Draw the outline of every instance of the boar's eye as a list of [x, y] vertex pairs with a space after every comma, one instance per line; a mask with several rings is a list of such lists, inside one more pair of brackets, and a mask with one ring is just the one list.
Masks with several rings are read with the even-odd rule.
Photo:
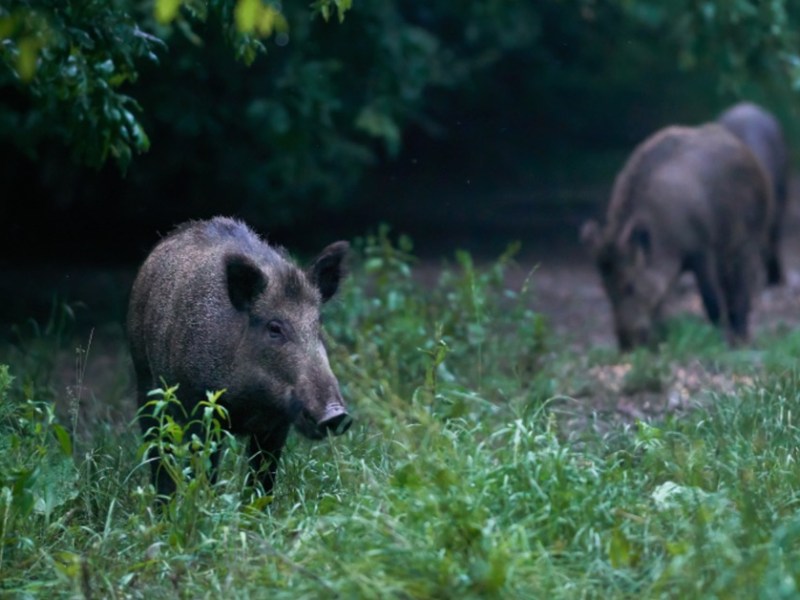
[[277, 341], [282, 341], [286, 340], [286, 337], [284, 325], [278, 320], [273, 319], [269, 321], [266, 325], [266, 330], [268, 335], [270, 339]]

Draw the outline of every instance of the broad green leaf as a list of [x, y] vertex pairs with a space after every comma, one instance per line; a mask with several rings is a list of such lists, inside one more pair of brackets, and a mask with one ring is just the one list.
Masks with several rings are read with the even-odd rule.
[[630, 566], [631, 562], [630, 542], [619, 528], [615, 528], [612, 532], [609, 544], [609, 558], [611, 565], [614, 569]]
[[111, 75], [114, 71], [114, 64], [113, 60], [109, 58], [101, 63], [96, 64], [94, 68], [100, 73], [106, 75]]
[[338, 13], [339, 21], [343, 22], [345, 17], [345, 13], [352, 8], [352, 0], [336, 0], [336, 2]]
[[264, 4], [261, 0], [238, 0], [234, 13], [237, 29], [241, 32], [247, 34], [256, 34], [261, 37], [268, 37], [275, 31], [284, 31], [288, 30], [288, 24], [284, 16], [276, 9], [273, 6]]
[[395, 156], [399, 150], [401, 137], [400, 128], [390, 115], [372, 107], [368, 106], [363, 108], [356, 119], [356, 127], [361, 130], [374, 137], [383, 138], [387, 151], [391, 156]]
[[171, 23], [176, 17], [182, 3], [182, 0], [156, 0], [154, 11], [156, 20], [160, 23], [165, 24]]
[[17, 70], [20, 77], [26, 83], [31, 81], [35, 75], [37, 59], [40, 46], [38, 41], [31, 37], [26, 37], [20, 40], [18, 47], [19, 51], [17, 62]]
[[261, 0], [238, 0], [235, 10], [234, 15], [237, 28], [241, 33], [252, 33], [255, 29], [257, 21], [259, 17], [259, 13], [262, 6]]
[[288, 24], [284, 16], [277, 10], [270, 6], [264, 6], [258, 19], [256, 28], [259, 35], [263, 37], [268, 37], [275, 31], [284, 32], [288, 30]]
[[81, 567], [81, 558], [79, 554], [67, 551], [59, 551], [53, 555], [53, 564], [56, 570], [71, 579], [75, 579], [79, 576]]
[[70, 436], [63, 426], [57, 424], [53, 424], [52, 429], [58, 441], [64, 456], [68, 457], [72, 456], [72, 444]]
[[149, 151], [150, 143], [149, 137], [138, 122], [132, 125], [132, 131], [135, 144], [137, 151], [142, 152], [146, 152], [148, 149]]
[[11, 36], [14, 30], [15, 24], [14, 19], [10, 17], [4, 17], [0, 19], [0, 39], [5, 39]]
[[71, 457], [66, 457], [57, 462], [53, 462], [40, 470], [39, 477], [35, 480], [32, 491], [35, 497], [34, 509], [36, 513], [50, 515], [58, 507], [76, 498], [79, 492], [78, 485], [79, 473]]

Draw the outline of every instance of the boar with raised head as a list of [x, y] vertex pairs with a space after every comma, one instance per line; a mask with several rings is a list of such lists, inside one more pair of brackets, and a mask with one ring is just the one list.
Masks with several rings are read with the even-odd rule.
[[[159, 386], [162, 379], [169, 385], [179, 383], [178, 396], [188, 415], [208, 391], [226, 390], [219, 401], [229, 410], [229, 432], [250, 436], [249, 454], [267, 492], [273, 488], [277, 462], [292, 424], [307, 438], [320, 439], [329, 433], [342, 434], [351, 422], [321, 338], [320, 307], [336, 293], [343, 273], [342, 264], [349, 246], [345, 241], [327, 246], [306, 271], [299, 268], [280, 250], [270, 246], [241, 221], [219, 217], [210, 220], [185, 223], [162, 240], [147, 258], [137, 276], [132, 289], [127, 320], [128, 335], [137, 381], [139, 407], [146, 405], [148, 391]], [[153, 480], [160, 495], [173, 492], [175, 484], [153, 458]], [[156, 423], [151, 413], [139, 417], [145, 434]]]
[[719, 124], [709, 124], [697, 128], [669, 127], [654, 134], [637, 147], [615, 180], [604, 227], [593, 221], [584, 224], [581, 235], [596, 264], [612, 308], [617, 338], [623, 350], [655, 341], [654, 334], [665, 300], [684, 270], [694, 274], [709, 320], [724, 328], [731, 343], [746, 340], [748, 333], [748, 319], [752, 296], [763, 282], [763, 255], [767, 242], [767, 228], [772, 208], [772, 193], [762, 169], [750, 151], [734, 136]]
[[724, 111], [717, 121], [743, 141], [759, 161], [767, 176], [772, 187], [775, 207], [768, 231], [769, 241], [766, 258], [767, 272], [767, 283], [771, 285], [780, 284], [783, 280], [783, 271], [780, 258], [780, 243], [782, 224], [786, 210], [788, 187], [788, 150], [780, 124], [774, 116], [758, 105], [748, 102], [741, 102]]

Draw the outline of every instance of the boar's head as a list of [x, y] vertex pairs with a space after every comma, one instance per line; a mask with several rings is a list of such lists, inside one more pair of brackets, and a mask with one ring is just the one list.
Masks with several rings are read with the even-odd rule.
[[654, 324], [663, 300], [664, 290], [663, 278], [653, 261], [653, 243], [650, 228], [643, 223], [631, 222], [616, 235], [611, 230], [602, 231], [597, 223], [591, 221], [584, 224], [581, 233], [582, 242], [588, 247], [602, 280], [603, 285], [612, 307], [615, 329], [620, 348], [625, 352], [636, 346], [654, 343]]
[[260, 422], [278, 417], [291, 421], [304, 436], [318, 440], [330, 432], [337, 435], [345, 432], [353, 420], [348, 414], [336, 379], [331, 370], [321, 335], [320, 309], [337, 291], [342, 274], [342, 262], [348, 248], [347, 242], [337, 242], [325, 248], [308, 270], [303, 271], [286, 260], [263, 269], [245, 255], [233, 253], [224, 257], [226, 282], [229, 298], [243, 328], [243, 333], [235, 351], [236, 361], [232, 383], [237, 405], [231, 406], [232, 420], [240, 419], [244, 430], [257, 431], [271, 425]]

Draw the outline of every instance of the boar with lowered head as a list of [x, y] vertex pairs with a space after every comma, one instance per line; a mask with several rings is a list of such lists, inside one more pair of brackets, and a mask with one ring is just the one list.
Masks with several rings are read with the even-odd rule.
[[762, 169], [750, 151], [734, 136], [719, 124], [709, 124], [697, 128], [669, 127], [656, 133], [637, 147], [615, 180], [604, 228], [592, 221], [584, 224], [581, 235], [596, 264], [612, 308], [617, 337], [622, 350], [654, 342], [654, 331], [666, 298], [684, 270], [694, 274], [709, 320], [725, 329], [731, 342], [746, 340], [748, 333], [748, 318], [752, 296], [763, 280], [763, 258], [767, 242], [767, 228], [772, 208], [771, 191]]
[[729, 108], [719, 116], [718, 122], [743, 141], [759, 161], [767, 176], [772, 188], [775, 206], [768, 230], [768, 245], [766, 258], [767, 284], [774, 285], [781, 283], [783, 279], [783, 271], [780, 259], [780, 243], [782, 223], [786, 210], [788, 187], [788, 151], [781, 127], [776, 118], [764, 109], [753, 103], [741, 102]]
[[[242, 222], [221, 216], [208, 221], [188, 222], [163, 239], [153, 250], [138, 273], [132, 289], [127, 322], [129, 340], [137, 381], [139, 406], [146, 405], [148, 391], [159, 386], [162, 379], [169, 385], [179, 383], [178, 396], [188, 415], [208, 391], [225, 390], [219, 401], [228, 409], [230, 433], [250, 435], [249, 454], [267, 492], [273, 487], [277, 462], [292, 424], [307, 438], [320, 439], [329, 433], [342, 434], [351, 422], [321, 338], [320, 309], [337, 291], [342, 275], [342, 263], [349, 246], [345, 241], [328, 245], [306, 271], [299, 268], [281, 251], [267, 244]], [[175, 484], [152, 456], [153, 480], [160, 495], [173, 492]], [[145, 413], [139, 417], [145, 434], [156, 424], [152, 414]]]

